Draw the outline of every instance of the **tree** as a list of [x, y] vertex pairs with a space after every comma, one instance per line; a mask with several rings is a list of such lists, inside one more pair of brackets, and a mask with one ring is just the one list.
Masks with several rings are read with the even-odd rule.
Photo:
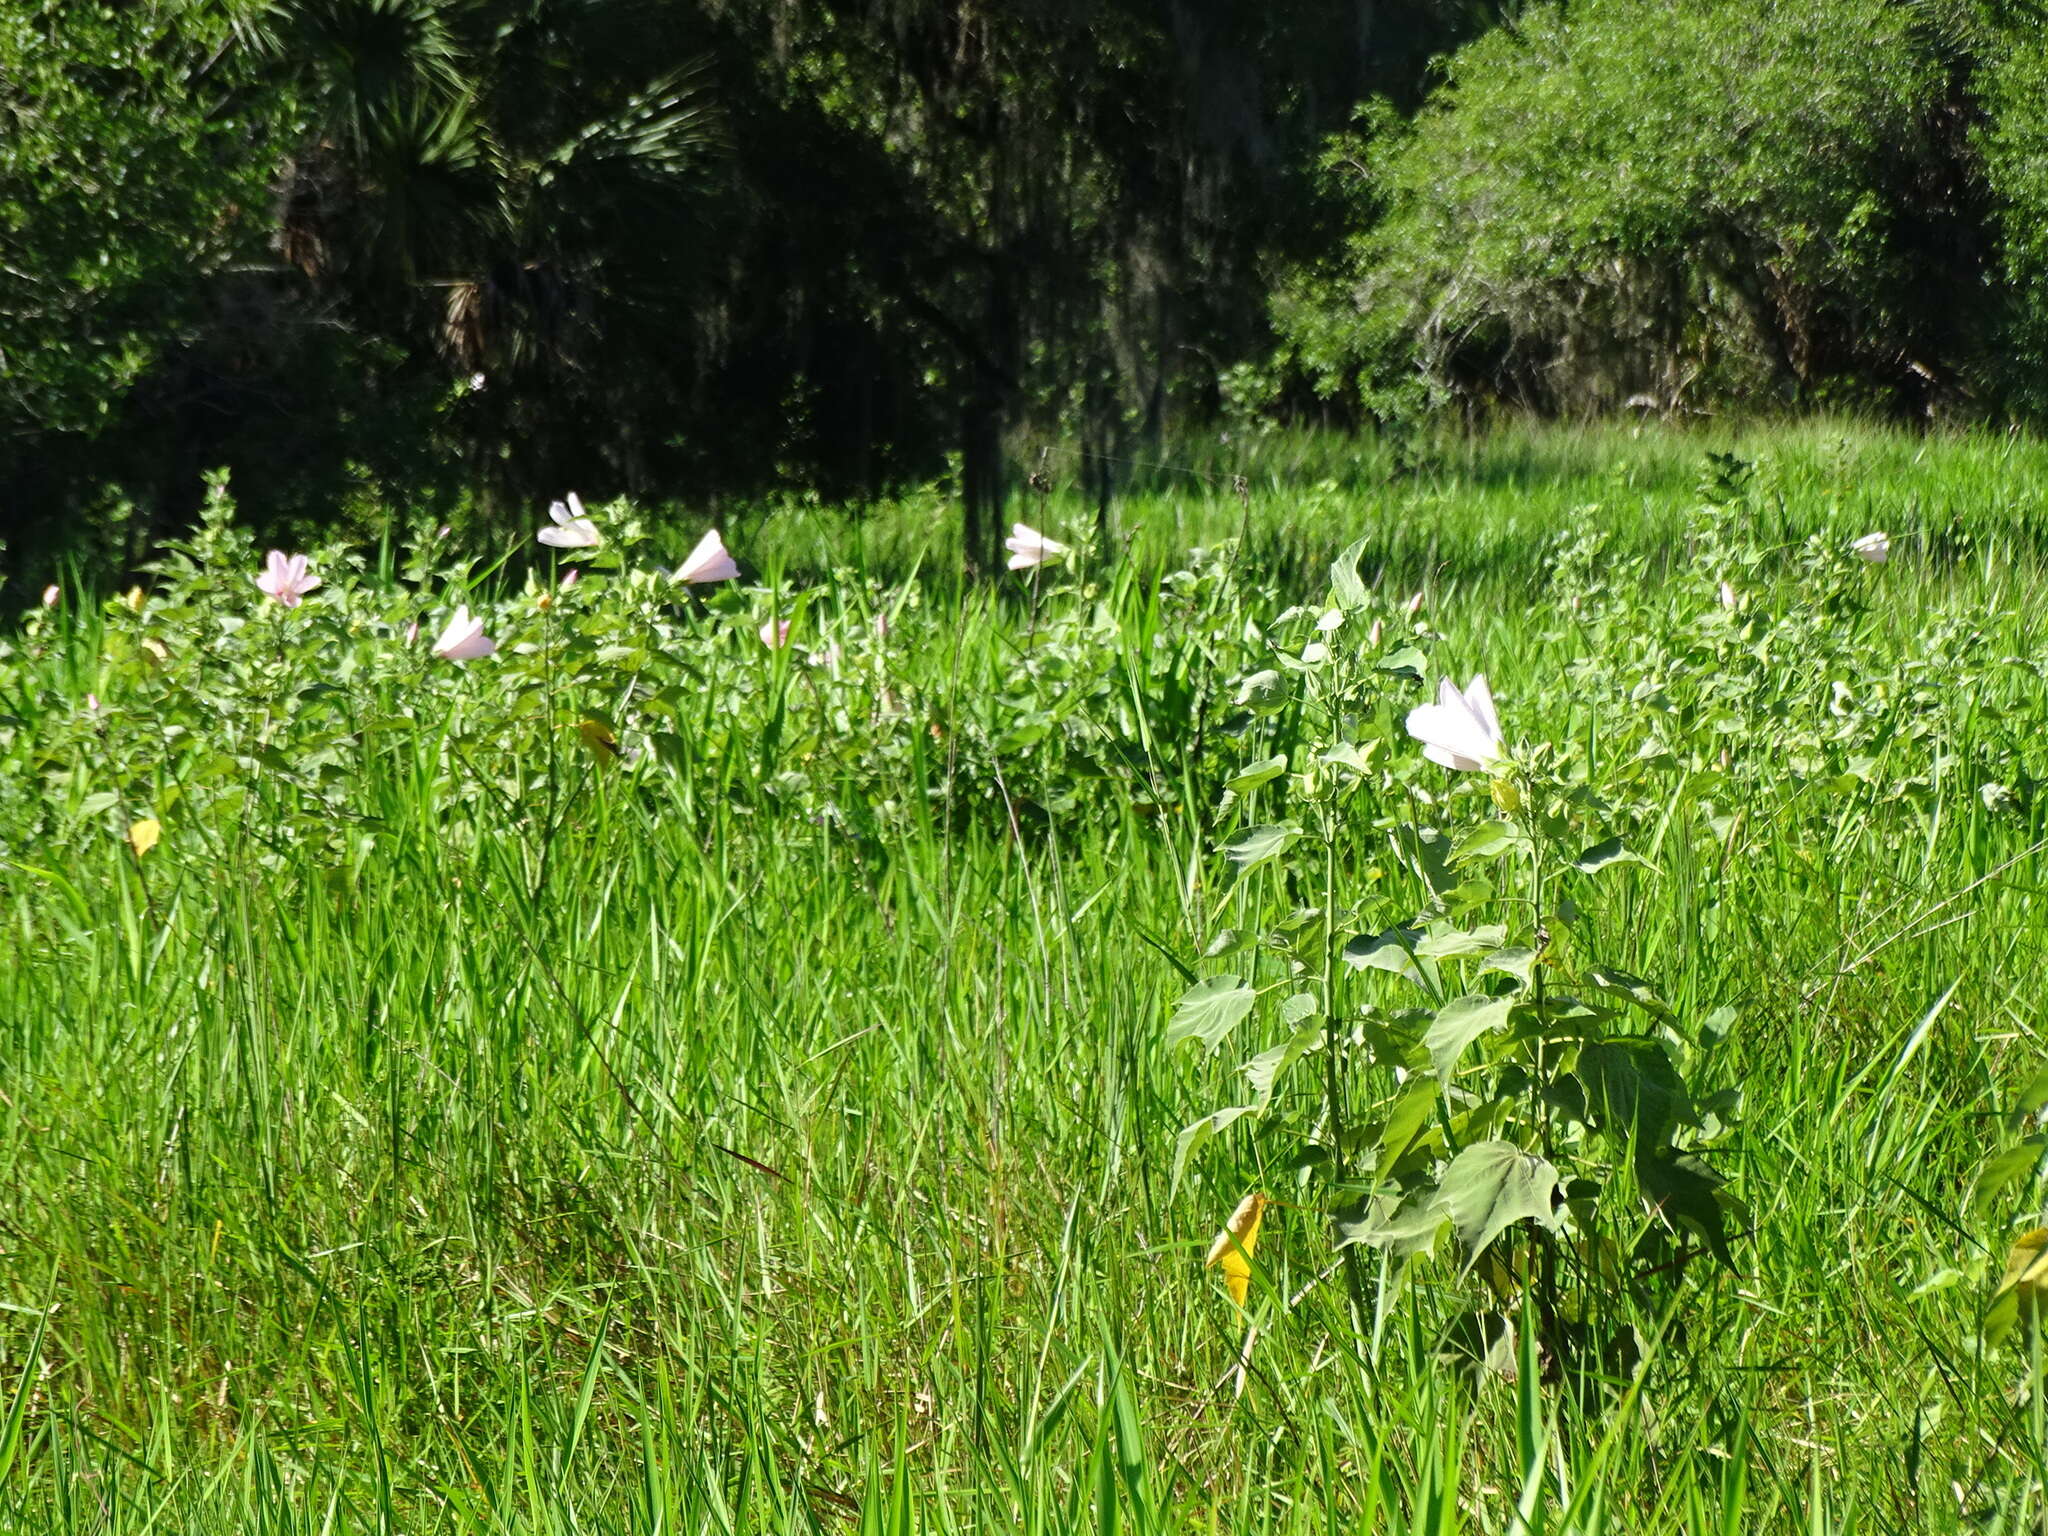
[[261, 231], [267, 177], [285, 113], [247, 91], [233, 42], [256, 8], [256, 0], [173, 0], [147, 7], [35, 0], [0, 10], [0, 469], [14, 493], [6, 510], [13, 535], [33, 540], [52, 515], [25, 496], [33, 476], [24, 449], [54, 436], [89, 444], [116, 418], [115, 403], [206, 323], [205, 282], [245, 255]]
[[1374, 25], [1376, 8], [1326, 2], [1281, 9], [1239, 0], [1188, 0], [1165, 8], [1135, 0], [1027, 0], [994, 8], [955, 0], [790, 0], [759, 12], [748, 51], [787, 60], [776, 99], [786, 112], [815, 112], [842, 140], [840, 163], [858, 167], [864, 217], [847, 243], [857, 299], [880, 326], [898, 330], [955, 406], [969, 563], [993, 558], [1006, 438], [1020, 424], [1075, 433], [1107, 463], [1135, 439], [1157, 441], [1177, 379], [1190, 373], [1208, 405], [1219, 366], [1265, 348], [1261, 298], [1267, 258], [1315, 236], [1304, 174], [1311, 148], [1383, 65], [1377, 45], [1404, 62], [1417, 39], [1453, 34], [1480, 6], [1412, 6], [1398, 13], [1406, 26]]
[[1348, 261], [1296, 279], [1281, 301], [1282, 321], [1302, 354], [1332, 382], [1355, 378], [1395, 409], [1424, 395], [1502, 398], [1543, 409], [1608, 409], [1641, 395], [1662, 406], [1736, 398], [1796, 403], [1848, 396], [1915, 410], [1958, 393], [1986, 339], [1972, 306], [1940, 297], [1966, 294], [1991, 262], [1957, 113], [1967, 114], [1967, 68], [1931, 21], [1939, 9], [1875, 0], [1588, 0], [1537, 5], [1454, 56], [1442, 89], [1409, 130], [1346, 146], [1331, 161], [1359, 201]]

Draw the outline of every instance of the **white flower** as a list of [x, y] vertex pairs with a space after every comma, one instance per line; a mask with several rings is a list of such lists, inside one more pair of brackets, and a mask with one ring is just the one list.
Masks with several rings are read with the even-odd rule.
[[483, 633], [483, 620], [472, 617], [466, 605], [458, 607], [432, 648], [435, 655], [451, 661], [461, 661], [488, 656], [496, 650], [496, 642]]
[[1885, 531], [1879, 530], [1865, 534], [1852, 542], [1849, 548], [1864, 561], [1874, 564], [1885, 564], [1889, 557], [1889, 537]]
[[45, 587], [42, 594], [42, 605], [47, 608], [56, 606], [61, 599], [61, 591], [58, 585], [52, 584]]
[[1437, 702], [1412, 709], [1405, 722], [1408, 733], [1423, 744], [1425, 757], [1455, 770], [1482, 772], [1491, 770], [1505, 755], [1499, 723], [1486, 677], [1483, 673], [1475, 675], [1462, 693], [1449, 678], [1441, 680]]
[[1719, 583], [1718, 598], [1721, 608], [1732, 610], [1738, 606], [1739, 600], [1738, 594], [1728, 581], [1724, 580]]
[[735, 579], [739, 574], [739, 569], [723, 543], [720, 535], [716, 529], [707, 532], [673, 574], [673, 580], [686, 584], [702, 584]]
[[566, 549], [592, 548], [603, 542], [596, 526], [586, 515], [579, 497], [573, 491], [567, 494], [566, 504], [561, 501], [552, 502], [547, 512], [553, 523], [538, 532], [539, 542], [550, 547]]
[[1042, 534], [1025, 524], [1019, 522], [1014, 524], [1011, 534], [1005, 541], [1005, 547], [1010, 553], [1008, 568], [1014, 571], [1031, 569], [1053, 562], [1070, 552], [1067, 546]]

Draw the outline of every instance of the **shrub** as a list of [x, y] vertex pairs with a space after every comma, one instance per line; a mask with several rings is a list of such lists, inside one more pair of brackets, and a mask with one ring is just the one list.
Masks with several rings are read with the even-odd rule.
[[1663, 409], [1698, 400], [1839, 398], [1842, 392], [1920, 402], [1947, 379], [1958, 326], [1928, 276], [1944, 261], [1975, 259], [1966, 197], [1946, 207], [1930, 187], [1948, 183], [1944, 106], [1954, 89], [1917, 12], [1885, 0], [1596, 0], [1580, 5], [1540, 4], [1456, 54], [1435, 101], [1409, 127], [1336, 142], [1325, 167], [1350, 199], [1359, 232], [1338, 269], [1298, 277], [1283, 290], [1276, 317], [1299, 357], [1331, 387], [1363, 387], [1368, 406], [1384, 409], [1453, 396], [1501, 398], [1546, 409], [1610, 408], [1643, 396]]

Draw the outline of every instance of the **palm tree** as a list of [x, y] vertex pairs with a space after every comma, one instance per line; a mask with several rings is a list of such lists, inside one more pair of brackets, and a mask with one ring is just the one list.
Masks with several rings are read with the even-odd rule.
[[644, 0], [279, 0], [250, 39], [287, 78], [304, 114], [302, 142], [281, 178], [278, 249], [343, 321], [404, 344], [419, 363], [432, 358], [452, 380], [481, 374], [489, 385], [465, 410], [472, 457], [484, 495], [530, 494], [552, 458], [549, 424], [581, 417], [606, 389], [607, 326], [637, 311], [686, 312], [695, 299], [693, 263], [660, 259], [661, 243], [686, 244], [721, 148], [720, 122], [701, 55], [686, 29], [667, 25]]

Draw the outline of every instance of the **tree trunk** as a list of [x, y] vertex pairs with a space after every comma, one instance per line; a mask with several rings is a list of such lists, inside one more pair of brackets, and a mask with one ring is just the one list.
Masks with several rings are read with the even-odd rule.
[[1018, 357], [1017, 315], [1008, 271], [1000, 254], [992, 259], [985, 299], [982, 351], [969, 361], [970, 379], [962, 415], [963, 568], [971, 578], [994, 571], [1006, 493], [1003, 451]]
[[1004, 496], [1002, 456], [1001, 402], [982, 382], [984, 370], [977, 369], [977, 379], [962, 410], [962, 549], [964, 573], [972, 580], [992, 571]]

